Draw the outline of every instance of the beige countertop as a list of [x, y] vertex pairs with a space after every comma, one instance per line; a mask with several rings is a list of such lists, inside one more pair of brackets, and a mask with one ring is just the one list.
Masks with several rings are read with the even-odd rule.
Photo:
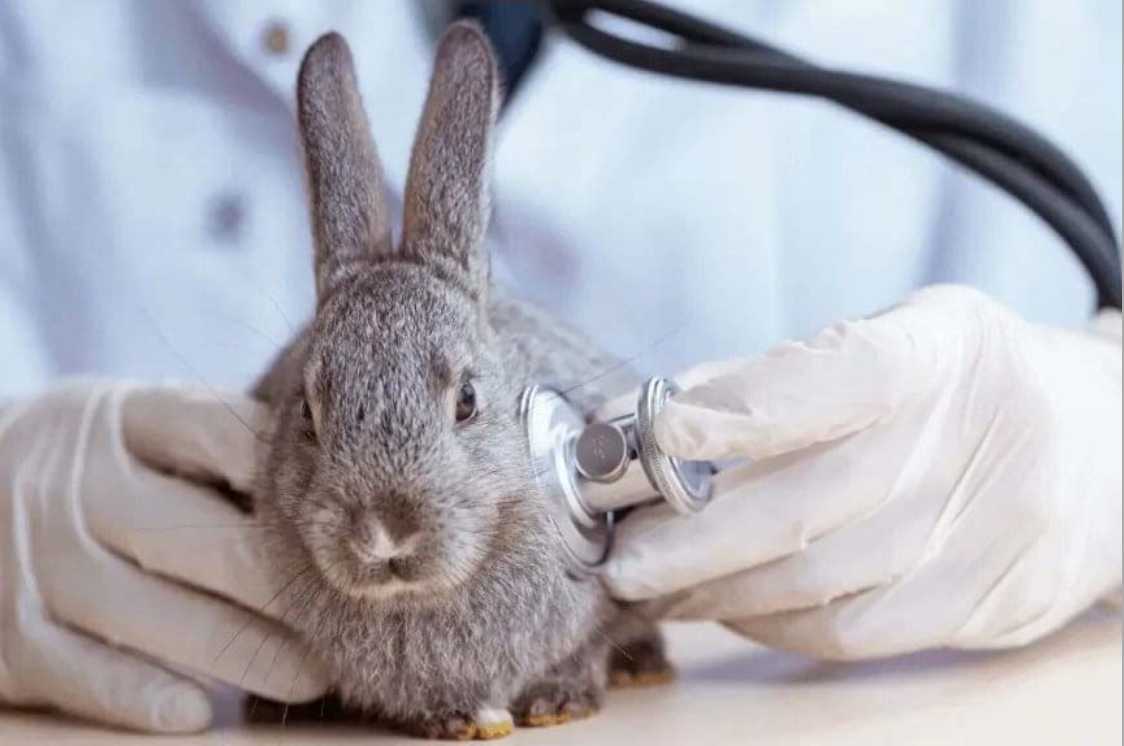
[[[1122, 650], [1120, 612], [1098, 609], [1034, 647], [1000, 653], [930, 652], [893, 660], [860, 664], [820, 663], [754, 646], [713, 625], [668, 625], [671, 653], [681, 672], [676, 683], [654, 689], [613, 691], [603, 712], [588, 720], [548, 729], [521, 729], [502, 743], [514, 745], [627, 743], [631, 746], [686, 744], [912, 744], [1121, 744]], [[239, 722], [236, 701], [220, 702], [220, 717], [214, 731], [190, 737], [144, 737], [40, 715], [0, 711], [0, 744], [116, 744], [207, 745], [409, 743], [420, 742], [367, 728], [336, 726], [248, 726]]]

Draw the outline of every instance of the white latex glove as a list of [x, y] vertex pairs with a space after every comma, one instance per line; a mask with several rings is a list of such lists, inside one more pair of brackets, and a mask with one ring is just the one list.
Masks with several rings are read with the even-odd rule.
[[324, 692], [326, 683], [320, 667], [286, 628], [251, 608], [280, 618], [284, 611], [269, 604], [276, 590], [262, 570], [259, 527], [205, 484], [222, 482], [245, 490], [253, 473], [256, 423], [263, 414], [251, 400], [193, 389], [89, 381], [69, 383], [33, 400], [0, 405], [0, 702], [21, 706], [46, 706], [133, 729], [173, 732], [195, 731], [209, 726], [212, 715], [210, 699], [195, 679], [218, 679], [274, 699], [302, 702]]
[[875, 318], [832, 326], [808, 343], [785, 343], [759, 359], [705, 366], [683, 377], [689, 388], [672, 399], [655, 425], [658, 441], [668, 452], [687, 459], [751, 458], [718, 475], [714, 500], [699, 516], [679, 517], [663, 507], [640, 510], [623, 520], [606, 576], [616, 595], [626, 599], [656, 599], [651, 610], [669, 617], [715, 619], [767, 645], [827, 658], [867, 658], [938, 646], [997, 647], [1024, 644], [1059, 627], [1101, 597], [1119, 593], [1121, 581], [1121, 324], [1119, 311], [1099, 320], [1108, 331], [1074, 332], [1033, 326], [979, 292], [949, 286], [929, 288]]

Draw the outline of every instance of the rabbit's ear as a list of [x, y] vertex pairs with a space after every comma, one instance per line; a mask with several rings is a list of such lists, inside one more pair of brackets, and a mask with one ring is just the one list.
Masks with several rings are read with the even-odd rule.
[[485, 298], [489, 275], [488, 255], [483, 243], [487, 226], [489, 206], [487, 190], [491, 138], [500, 99], [499, 73], [487, 38], [475, 23], [464, 21], [451, 24], [438, 45], [434, 72], [412, 152], [405, 195], [402, 254], [419, 261], [439, 275], [462, 286], [475, 299]]
[[354, 274], [363, 262], [391, 252], [390, 219], [385, 197], [383, 173], [357, 86], [352, 56], [344, 38], [335, 32], [323, 35], [306, 53], [299, 72], [297, 93], [299, 125], [304, 147], [315, 245], [315, 270], [318, 296], [322, 299], [342, 280]]

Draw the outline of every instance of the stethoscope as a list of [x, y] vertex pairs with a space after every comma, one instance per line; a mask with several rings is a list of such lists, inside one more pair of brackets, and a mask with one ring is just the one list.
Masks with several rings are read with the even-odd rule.
[[[619, 63], [688, 80], [823, 97], [925, 144], [1005, 190], [1042, 218], [1066, 243], [1083, 265], [1096, 287], [1098, 307], [1121, 307], [1121, 262], [1117, 240], [1108, 214], [1087, 177], [1058, 147], [1028, 127], [998, 111], [958, 95], [911, 83], [814, 65], [763, 42], [656, 3], [639, 0], [545, 0], [535, 3], [471, 3], [488, 34], [505, 42], [496, 46], [514, 87], [536, 54], [546, 19], [581, 46]], [[524, 392], [519, 406], [532, 469], [550, 504], [550, 510], [574, 569], [596, 573], [611, 552], [616, 514], [632, 505], [662, 501], [684, 515], [702, 510], [710, 500], [712, 467], [709, 463], [679, 461], [661, 451], [651, 426], [675, 388], [669, 380], [656, 378], [643, 386], [634, 411], [623, 418], [589, 424], [559, 392], [535, 385]], [[624, 19], [671, 37], [673, 44], [643, 43], [606, 31], [588, 20], [595, 12]]]
[[652, 377], [641, 387], [634, 411], [611, 420], [587, 423], [584, 415], [557, 390], [536, 385], [526, 388], [521, 396], [519, 412], [527, 441], [531, 469], [548, 502], [549, 517], [559, 534], [569, 562], [578, 571], [594, 572], [605, 562], [612, 547], [617, 513], [640, 504], [663, 502], [682, 515], [701, 511], [711, 497], [711, 477], [715, 470], [709, 462], [680, 460], [665, 453], [656, 440], [653, 424], [670, 396], [678, 390], [673, 381]]

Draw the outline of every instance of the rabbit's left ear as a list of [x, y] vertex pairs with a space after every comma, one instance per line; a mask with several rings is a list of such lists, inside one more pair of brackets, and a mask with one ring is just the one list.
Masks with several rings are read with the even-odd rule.
[[316, 247], [315, 267], [318, 296], [321, 301], [341, 282], [356, 273], [366, 262], [392, 253], [389, 212], [385, 199], [382, 169], [359, 93], [351, 53], [345, 40], [338, 33], [328, 33], [320, 38], [306, 53], [298, 75], [298, 118], [304, 149], [311, 204], [311, 218]]
[[434, 72], [413, 148], [406, 185], [403, 226], [402, 255], [419, 261], [437, 275], [461, 286], [475, 299], [486, 298], [490, 267], [484, 242], [490, 206], [487, 191], [492, 133], [502, 92], [494, 56], [484, 33], [475, 23], [463, 21], [451, 24], [438, 45]]

